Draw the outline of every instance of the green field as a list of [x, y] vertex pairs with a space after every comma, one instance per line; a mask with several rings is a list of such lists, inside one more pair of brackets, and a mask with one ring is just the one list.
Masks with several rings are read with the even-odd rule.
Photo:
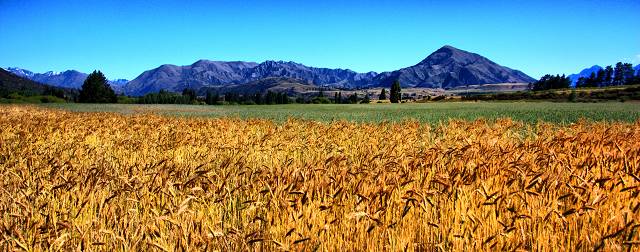
[[415, 119], [421, 122], [434, 123], [451, 119], [475, 120], [481, 118], [492, 120], [509, 117], [515, 120], [531, 123], [542, 121], [557, 123], [574, 123], [582, 118], [592, 121], [612, 121], [635, 122], [640, 118], [640, 103], [631, 102], [623, 103], [618, 102], [600, 103], [562, 103], [540, 102], [444, 102], [446, 103], [406, 104], [359, 104], [355, 105], [337, 104], [320, 105], [312, 104], [266, 105], [233, 105], [217, 106], [195, 105], [144, 105], [122, 104], [47, 104], [37, 105], [49, 108], [56, 108], [80, 112], [113, 112], [126, 114], [143, 113], [154, 113], [167, 115], [213, 117], [252, 118], [259, 118], [270, 119], [281, 122], [291, 118], [298, 118], [321, 121], [344, 120], [359, 122], [371, 122], [398, 121]]

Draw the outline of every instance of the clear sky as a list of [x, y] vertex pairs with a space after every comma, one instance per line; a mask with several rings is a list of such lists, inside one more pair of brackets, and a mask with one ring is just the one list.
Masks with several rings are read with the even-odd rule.
[[606, 65], [621, 61], [640, 63], [640, 0], [576, 1], [513, 0], [495, 1], [420, 1], [416, 0], [372, 1], [325, 0], [321, 1], [259, 1], [245, 0], [215, 1], [177, 0], [173, 1], [101, 0], [58, 1], [54, 0], [0, 0], [0, 67], [16, 66], [38, 72], [74, 69], [85, 72], [100, 68], [110, 79], [121, 78], [133, 79], [142, 72], [164, 64], [188, 65], [200, 59], [231, 61], [236, 60], [260, 62], [267, 60], [295, 61], [309, 66], [352, 69], [359, 72], [372, 71], [390, 71], [416, 64], [443, 44], [478, 53], [502, 65], [521, 70], [535, 78], [547, 73], [573, 73], [595, 64]]

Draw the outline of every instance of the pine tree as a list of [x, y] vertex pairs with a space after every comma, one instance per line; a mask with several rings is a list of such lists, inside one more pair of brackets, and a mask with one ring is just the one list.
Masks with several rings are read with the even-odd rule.
[[211, 91], [207, 91], [205, 97], [205, 103], [208, 105], [213, 105], [212, 96], [213, 96]]
[[387, 98], [386, 91], [387, 90], [383, 88], [379, 96], [379, 100], [386, 100]]
[[182, 95], [186, 97], [184, 98], [189, 100], [188, 101], [187, 103], [193, 103], [196, 99], [196, 94], [195, 90], [188, 88], [184, 88], [182, 92]]
[[212, 105], [220, 105], [219, 100], [220, 100], [220, 96], [218, 92], [215, 92], [212, 97], [211, 99]]
[[88, 75], [83, 84], [79, 96], [79, 102], [86, 103], [117, 103], [117, 97], [115, 93], [108, 84], [106, 78], [102, 72], [96, 70]]
[[605, 69], [605, 77], [604, 81], [603, 86], [611, 86], [613, 79], [613, 69], [611, 66], [607, 66]]
[[599, 71], [598, 69], [596, 76], [597, 76], [596, 79], [595, 85], [598, 86], [604, 86], [605, 80], [605, 74], [606, 74], [604, 69], [600, 69]]
[[349, 96], [348, 101], [349, 99], [349, 103], [354, 104], [356, 104], [358, 102], [358, 98], [357, 93], [353, 93], [353, 94]]
[[556, 79], [556, 88], [560, 89], [564, 89], [569, 88], [571, 84], [571, 80], [564, 74], [563, 75]]
[[233, 94], [229, 92], [226, 92], [224, 96], [224, 100], [227, 104], [231, 104], [233, 101]]
[[586, 81], [587, 79], [583, 77], [579, 77], [579, 78], [576, 83], [576, 88], [581, 88], [586, 87]]
[[596, 80], [596, 73], [592, 72], [590, 75], [590, 77], [586, 80], [586, 84], [585, 87], [593, 87], [597, 86]]
[[368, 92], [365, 92], [365, 95], [362, 101], [361, 102], [361, 103], [366, 104], [370, 103], [370, 97]]
[[267, 93], [265, 99], [265, 104], [267, 104], [271, 105], [276, 103], [276, 100], [275, 93], [271, 91], [267, 91]]
[[633, 65], [630, 63], [624, 63], [623, 66], [623, 76], [624, 80], [623, 81], [624, 85], [628, 85], [632, 83], [633, 83], [634, 79], [635, 75], [634, 77], [635, 70], [633, 69]]
[[258, 92], [257, 92], [253, 94], [252, 98], [253, 102], [259, 105], [263, 104], [262, 94]]
[[614, 75], [612, 84], [617, 86], [618, 85], [623, 85], [624, 83], [624, 72], [623, 65], [621, 62], [617, 62], [614, 69]]
[[391, 103], [397, 103], [401, 102], [401, 86], [399, 81], [397, 80], [395, 81], [394, 81], [391, 87], [390, 95], [390, 99]]

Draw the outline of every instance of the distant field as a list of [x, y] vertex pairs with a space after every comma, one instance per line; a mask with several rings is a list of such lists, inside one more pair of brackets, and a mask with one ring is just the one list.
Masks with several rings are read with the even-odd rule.
[[196, 105], [145, 105], [111, 104], [104, 105], [92, 104], [43, 104], [38, 106], [84, 112], [114, 112], [126, 114], [139, 113], [153, 113], [169, 115], [209, 117], [252, 118], [270, 119], [281, 122], [291, 118], [299, 118], [326, 122], [336, 120], [344, 120], [356, 122], [373, 122], [415, 120], [428, 123], [446, 122], [450, 119], [474, 120], [481, 118], [492, 120], [509, 117], [515, 120], [530, 123], [541, 121], [557, 123], [570, 123], [577, 122], [582, 118], [592, 121], [611, 121], [634, 122], [640, 118], [640, 104], [633, 102], [622, 103], [618, 102], [602, 103], [563, 103], [541, 102], [442, 102], [444, 103], [408, 104], [369, 104], [347, 105], [340, 104], [318, 105], [314, 104], [266, 105], [237, 105], [214, 106]]
[[528, 83], [502, 83], [498, 84], [494, 84], [474, 85], [461, 86], [445, 91], [449, 94], [461, 95], [465, 95], [469, 93], [486, 93], [507, 92], [524, 91], [528, 89]]

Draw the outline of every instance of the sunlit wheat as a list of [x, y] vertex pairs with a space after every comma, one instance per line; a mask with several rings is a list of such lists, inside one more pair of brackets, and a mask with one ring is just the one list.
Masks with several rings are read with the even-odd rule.
[[77, 113], [24, 106], [0, 106], [0, 214], [1, 250], [193, 250], [348, 250], [525, 250], [548, 251], [640, 249], [640, 173], [640, 123], [579, 123], [567, 126], [540, 123], [533, 126], [505, 119], [496, 122], [474, 121], [452, 121], [435, 126], [413, 122], [368, 124], [343, 122], [324, 123], [295, 120], [279, 123], [264, 120], [190, 119], [151, 115], [121, 115], [106, 113]]

